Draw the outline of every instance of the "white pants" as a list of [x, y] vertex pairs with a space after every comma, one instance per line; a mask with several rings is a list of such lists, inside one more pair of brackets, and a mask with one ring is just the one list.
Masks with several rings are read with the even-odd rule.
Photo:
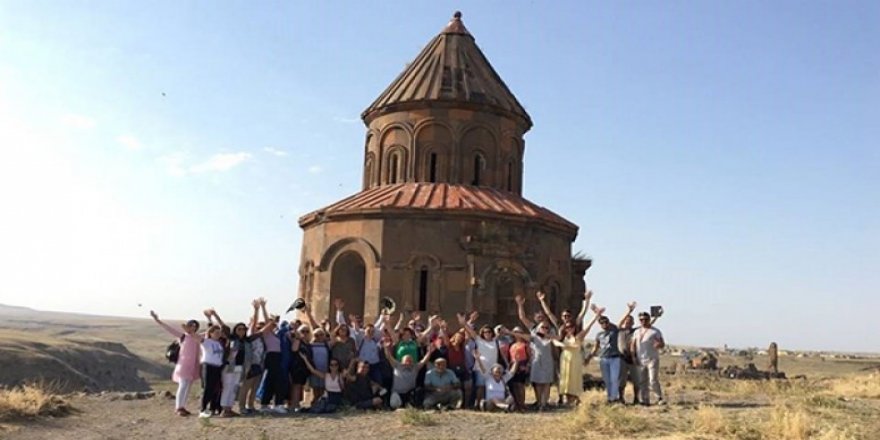
[[636, 367], [639, 375], [639, 387], [640, 401], [643, 405], [649, 403], [650, 392], [652, 391], [656, 394], [658, 399], [662, 399], [662, 394], [659, 379], [659, 359], [655, 359], [647, 360], [641, 359], [638, 366]]
[[178, 389], [176, 395], [176, 409], [185, 408], [191, 386], [193, 381], [186, 379], [180, 379], [178, 385]]
[[233, 407], [236, 401], [241, 373], [239, 372], [224, 372], [222, 375], [222, 388], [220, 404], [222, 408], [229, 408]]

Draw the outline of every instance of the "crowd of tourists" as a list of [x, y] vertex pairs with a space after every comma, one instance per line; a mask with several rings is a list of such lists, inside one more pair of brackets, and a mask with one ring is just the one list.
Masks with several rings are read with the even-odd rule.
[[[176, 338], [174, 380], [178, 385], [175, 408], [177, 415], [188, 416], [187, 399], [194, 383], [201, 380], [202, 396], [198, 417], [252, 415], [261, 412], [283, 414], [299, 412], [330, 413], [347, 406], [362, 409], [394, 409], [406, 406], [436, 410], [455, 409], [519, 412], [577, 405], [584, 388], [583, 366], [597, 356], [609, 404], [623, 404], [626, 385], [631, 384], [634, 404], [649, 405], [652, 391], [658, 404], [664, 404], [659, 379], [659, 351], [665, 345], [661, 332], [652, 326], [657, 317], [644, 312], [638, 314], [639, 327], [632, 316], [636, 303], [629, 303], [618, 324], [612, 323], [602, 307], [590, 306], [592, 291], [585, 294], [578, 315], [564, 309], [558, 318], [549, 307], [543, 292], [535, 295], [542, 309], [529, 317], [525, 310], [526, 299], [519, 295], [516, 300], [520, 325], [510, 329], [500, 325], [480, 324], [478, 312], [457, 315], [456, 323], [431, 315], [425, 322], [418, 311], [393, 317], [385, 308], [375, 322], [365, 324], [359, 315], [346, 315], [344, 301], [334, 300], [335, 317], [318, 322], [307, 305], [300, 302], [299, 318], [288, 322], [268, 312], [266, 299], [253, 299], [251, 321], [227, 326], [214, 309], [206, 309], [207, 328], [200, 333], [200, 323], [193, 319], [177, 328], [162, 321], [151, 311], [154, 320]], [[600, 329], [590, 350], [585, 350], [585, 339], [597, 322]], [[531, 385], [536, 401], [526, 402], [526, 390]], [[556, 387], [560, 399], [550, 402], [551, 388]]]

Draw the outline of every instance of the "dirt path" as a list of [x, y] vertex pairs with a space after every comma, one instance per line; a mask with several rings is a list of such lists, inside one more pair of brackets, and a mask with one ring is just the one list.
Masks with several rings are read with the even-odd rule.
[[[434, 426], [414, 426], [403, 424], [403, 411], [367, 412], [354, 411], [328, 416], [294, 415], [290, 416], [264, 416], [228, 419], [216, 418], [201, 420], [193, 416], [182, 418], [172, 413], [173, 401], [160, 398], [126, 401], [109, 401], [104, 397], [78, 397], [71, 401], [78, 413], [64, 418], [43, 420], [8, 426], [5, 431], [0, 431], [0, 438], [9, 440], [60, 439], [88, 440], [95, 439], [213, 439], [332, 439], [341, 434], [357, 438], [364, 434], [376, 439], [493, 439], [497, 438], [516, 439], [516, 431], [510, 429], [514, 417], [518, 426], [527, 426], [545, 422], [549, 418], [558, 417], [560, 413], [510, 415], [481, 413], [469, 411], [433, 412], [425, 413]], [[190, 409], [197, 407], [192, 401]]]

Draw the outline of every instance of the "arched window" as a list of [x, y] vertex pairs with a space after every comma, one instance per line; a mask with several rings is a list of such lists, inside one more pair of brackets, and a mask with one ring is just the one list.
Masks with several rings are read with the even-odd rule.
[[372, 153], [370, 153], [366, 160], [364, 171], [364, 189], [367, 189], [371, 187], [373, 183], [373, 171], [374, 163], [373, 165], [374, 159]]
[[473, 176], [472, 185], [477, 186], [481, 185], [483, 182], [482, 177], [482, 172], [485, 168], [485, 160], [481, 154], [477, 153], [474, 157], [473, 168]]
[[393, 152], [390, 156], [389, 160], [388, 183], [391, 184], [395, 184], [399, 181], [400, 154], [397, 152]]
[[429, 272], [427, 266], [422, 266], [419, 273], [418, 295], [418, 310], [427, 310], [428, 298], [428, 290]]
[[437, 182], [437, 170], [438, 160], [437, 153], [433, 152], [429, 154], [428, 172], [429, 182]]

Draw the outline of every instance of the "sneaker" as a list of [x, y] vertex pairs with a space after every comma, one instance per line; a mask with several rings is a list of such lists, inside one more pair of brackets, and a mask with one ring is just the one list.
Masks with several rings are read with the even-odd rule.
[[183, 408], [179, 408], [175, 411], [178, 416], [185, 417], [191, 414]]
[[209, 411], [205, 410], [207, 411], [202, 411], [200, 412], [198, 417], [201, 418], [211, 418], [212, 416], [212, 415], [211, 411]]
[[657, 402], [656, 404], [659, 406], [665, 406], [666, 404], [666, 403], [661, 397]]
[[277, 414], [287, 414], [288, 412], [288, 410], [283, 406], [282, 406], [278, 405], [280, 406], [276, 406], [270, 411]]

